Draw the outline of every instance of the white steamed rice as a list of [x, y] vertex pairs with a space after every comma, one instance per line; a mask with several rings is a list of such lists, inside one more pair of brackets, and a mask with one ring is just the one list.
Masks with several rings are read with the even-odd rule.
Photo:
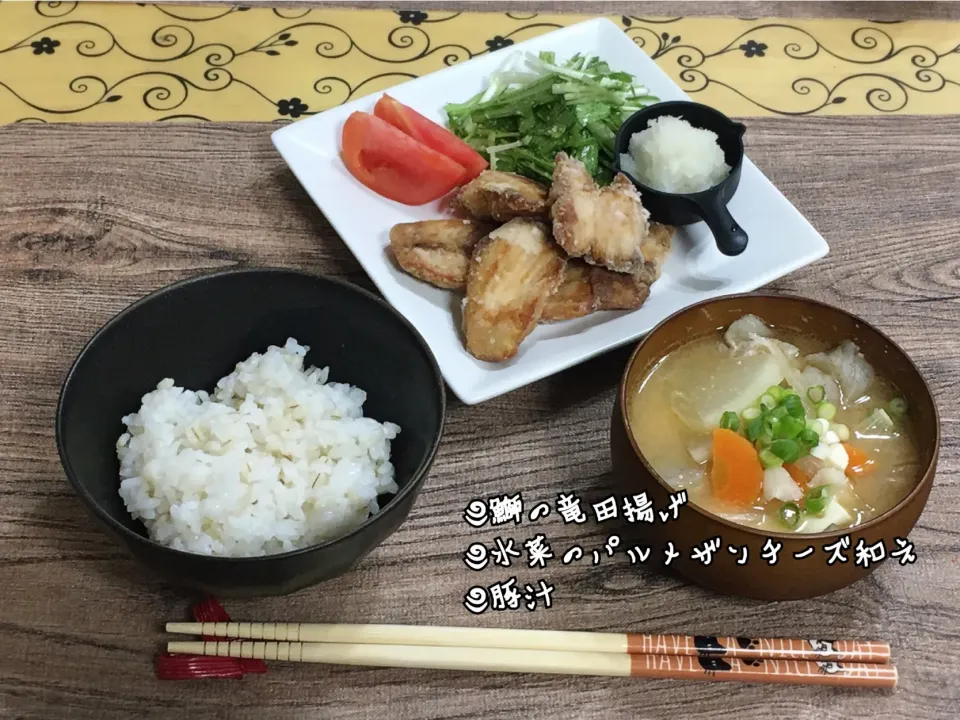
[[694, 193], [709, 189], [723, 180], [731, 172], [731, 167], [726, 164], [724, 154], [717, 141], [717, 134], [708, 130], [694, 127], [682, 119], [670, 116], [662, 116], [648, 122], [648, 128], [632, 135], [629, 142], [629, 154], [621, 153], [621, 168], [649, 187], [668, 193]]
[[129, 512], [144, 523], [151, 538], [171, 548], [207, 555], [242, 557], [265, 555], [293, 550], [342, 536], [379, 511], [377, 496], [398, 492], [390, 457], [390, 441], [401, 431], [397, 425], [363, 417], [364, 390], [345, 384], [327, 383], [328, 369], [302, 368], [308, 349], [290, 338], [283, 348], [274, 346], [239, 363], [233, 372], [219, 381], [213, 395], [176, 387], [172, 379], [165, 379], [143, 398], [139, 412], [122, 418], [127, 430], [117, 442], [121, 479], [120, 494]]

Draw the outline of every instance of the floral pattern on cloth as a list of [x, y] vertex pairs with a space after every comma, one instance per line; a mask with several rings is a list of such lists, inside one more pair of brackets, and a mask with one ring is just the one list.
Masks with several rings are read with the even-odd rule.
[[[144, 3], [0, 2], [0, 122], [235, 121], [289, 122], [490, 52], [507, 53], [517, 43], [587, 19], [583, 15], [524, 12], [488, 13], [421, 10], [166, 5]], [[736, 117], [826, 115], [951, 114], [960, 112], [960, 23], [943, 21], [873, 22], [865, 20], [743, 19], [724, 17], [654, 18], [613, 15], [612, 20], [692, 98]]]

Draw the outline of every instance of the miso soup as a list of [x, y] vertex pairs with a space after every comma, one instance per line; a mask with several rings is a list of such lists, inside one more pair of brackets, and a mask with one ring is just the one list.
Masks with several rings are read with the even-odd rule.
[[630, 425], [639, 447], [656, 472], [675, 489], [686, 489], [690, 503], [731, 521], [769, 531], [814, 533], [861, 524], [893, 508], [917, 485], [921, 468], [908, 421], [909, 408], [888, 378], [880, 377], [850, 340], [833, 349], [811, 336], [768, 328], [758, 317], [747, 315], [717, 335], [694, 340], [663, 358], [627, 402]]

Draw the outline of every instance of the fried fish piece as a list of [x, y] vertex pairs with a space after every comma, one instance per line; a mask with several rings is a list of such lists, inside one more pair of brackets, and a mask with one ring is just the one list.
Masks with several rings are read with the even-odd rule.
[[663, 265], [672, 246], [672, 240], [676, 231], [676, 227], [655, 223], [650, 223], [650, 232], [643, 245], [643, 252], [645, 261], [642, 267], [636, 274], [637, 278], [649, 285], [651, 285], [658, 280], [662, 272]]
[[599, 189], [583, 163], [560, 152], [556, 158], [552, 185], [549, 194], [554, 238], [570, 256], [583, 258], [586, 262], [618, 272], [633, 273], [641, 269], [647, 258], [644, 251], [649, 243], [649, 214], [642, 205], [639, 193], [628, 178], [619, 173], [610, 185]]
[[464, 290], [472, 252], [478, 241], [485, 237], [494, 226], [476, 221], [456, 219], [443, 219], [397, 224], [390, 230], [390, 247], [400, 267], [413, 277], [442, 289]]
[[561, 283], [557, 289], [547, 300], [541, 318], [541, 322], [554, 322], [582, 317], [593, 313], [597, 308], [597, 303], [591, 278], [592, 267], [580, 260], [572, 259], [567, 262]]
[[480, 175], [461, 189], [457, 196], [455, 204], [477, 219], [504, 222], [517, 217], [546, 218], [548, 213], [548, 192], [545, 186], [532, 180], [516, 174], [485, 169]]
[[583, 317], [600, 310], [633, 310], [641, 307], [649, 295], [649, 284], [641, 273], [631, 274], [614, 272], [601, 267], [592, 266], [578, 259], [570, 259], [567, 263], [562, 282], [556, 292], [549, 297], [541, 317], [541, 322], [553, 322]]
[[591, 283], [595, 298], [597, 310], [635, 310], [642, 306], [648, 297], [650, 289], [649, 285], [641, 278], [639, 273], [635, 274], [618, 273], [599, 267], [591, 267]]
[[466, 348], [470, 354], [481, 360], [495, 362], [507, 360], [516, 354], [521, 343], [537, 325], [549, 296], [554, 293], [562, 281], [566, 262], [564, 254], [550, 238], [548, 227], [542, 222], [525, 218], [516, 218], [493, 231], [475, 246], [468, 274], [466, 296], [463, 306], [463, 327]]

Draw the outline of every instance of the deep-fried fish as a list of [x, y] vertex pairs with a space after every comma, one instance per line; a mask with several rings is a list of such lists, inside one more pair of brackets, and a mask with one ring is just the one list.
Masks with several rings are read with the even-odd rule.
[[555, 293], [549, 297], [541, 317], [541, 322], [553, 322], [583, 317], [599, 310], [632, 310], [641, 307], [649, 295], [649, 285], [640, 274], [618, 273], [599, 267], [589, 265], [579, 259], [568, 260], [561, 284]]
[[639, 193], [626, 176], [618, 174], [610, 185], [599, 188], [582, 162], [560, 152], [556, 158], [552, 185], [549, 194], [554, 238], [570, 256], [583, 258], [586, 262], [618, 272], [631, 273], [639, 271], [647, 259], [644, 253], [644, 247], [649, 235], [648, 213], [642, 205]]
[[675, 227], [651, 222], [649, 235], [645, 240], [642, 247], [645, 261], [642, 267], [636, 274], [637, 279], [651, 286], [660, 277], [663, 265], [672, 246], [672, 240], [676, 231]]
[[443, 289], [462, 290], [466, 287], [466, 281], [471, 255], [476, 243], [485, 236], [493, 226], [470, 220], [453, 219], [449, 220], [432, 220], [394, 225], [390, 232], [391, 249], [400, 267], [415, 278]]
[[492, 220], [504, 222], [517, 217], [547, 218], [548, 210], [548, 191], [543, 185], [527, 178], [515, 174], [490, 170], [486, 170], [460, 190], [455, 203], [475, 218], [482, 220]]
[[542, 222], [518, 217], [495, 230], [477, 244], [471, 260], [463, 309], [463, 328], [467, 350], [478, 359], [494, 362], [507, 360], [516, 354], [522, 341], [530, 334], [540, 320], [546, 300], [560, 286], [567, 259], [549, 236], [549, 229]]
[[591, 278], [591, 266], [579, 260], [568, 260], [560, 286], [547, 300], [541, 318], [541, 322], [553, 322], [572, 319], [589, 315], [597, 309], [596, 299]]
[[595, 296], [596, 310], [633, 310], [641, 307], [649, 295], [649, 285], [640, 278], [638, 274], [617, 273], [600, 267], [592, 267], [591, 278], [592, 288]]

